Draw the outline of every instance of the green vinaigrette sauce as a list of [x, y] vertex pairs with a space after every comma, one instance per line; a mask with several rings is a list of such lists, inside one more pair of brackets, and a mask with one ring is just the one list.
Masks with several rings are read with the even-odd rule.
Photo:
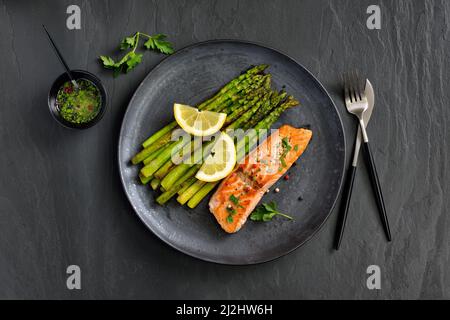
[[101, 95], [99, 90], [91, 81], [84, 79], [78, 79], [76, 81], [78, 85], [78, 90], [71, 81], [66, 82], [58, 91], [56, 101], [59, 113], [62, 118], [69, 122], [77, 124], [83, 124], [92, 121], [99, 113], [101, 105]]

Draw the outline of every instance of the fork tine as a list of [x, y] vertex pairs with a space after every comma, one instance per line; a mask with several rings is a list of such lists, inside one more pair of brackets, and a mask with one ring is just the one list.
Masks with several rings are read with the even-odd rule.
[[355, 102], [361, 100], [361, 93], [359, 85], [358, 75], [355, 69], [350, 73], [350, 87], [351, 87], [350, 91], [354, 98], [353, 102]]
[[364, 77], [363, 76], [362, 78], [360, 73], [358, 77], [359, 88], [361, 99], [367, 98], [366, 97], [365, 90], [365, 86], [366, 82]]
[[355, 81], [354, 72], [352, 71], [348, 73], [348, 82], [349, 90], [351, 98], [351, 102], [354, 102], [358, 100], [356, 91], [355, 86]]
[[349, 73], [345, 72], [343, 75], [344, 80], [344, 84], [345, 98], [347, 100], [350, 102], [352, 102], [353, 99], [351, 95], [351, 90], [350, 85], [351, 87]]
[[360, 101], [361, 99], [362, 101], [363, 95], [361, 87], [361, 79], [359, 74], [356, 70], [355, 73], [356, 77], [355, 77], [357, 89]]
[[348, 83], [350, 96], [351, 98], [351, 102], [355, 102], [355, 96], [354, 89], [352, 81], [352, 77], [351, 73], [348, 73]]
[[356, 100], [355, 82], [354, 74], [353, 71], [350, 71], [348, 74], [349, 89], [351, 97], [352, 97], [352, 102], [355, 102]]
[[361, 100], [366, 97], [365, 96], [363, 85], [361, 78], [358, 72], [355, 69], [354, 75], [355, 73], [355, 85], [358, 97], [359, 97], [359, 100]]

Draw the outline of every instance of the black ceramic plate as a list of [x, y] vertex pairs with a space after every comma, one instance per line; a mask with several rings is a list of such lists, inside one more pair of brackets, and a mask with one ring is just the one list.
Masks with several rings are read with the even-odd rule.
[[[201, 43], [187, 47], [167, 58], [151, 71], [138, 88], [127, 109], [121, 129], [118, 152], [120, 173], [125, 192], [134, 209], [144, 224], [166, 243], [187, 254], [208, 261], [227, 264], [252, 264], [272, 260], [288, 253], [302, 245], [317, 232], [329, 215], [335, 203], [342, 180], [345, 156], [345, 143], [342, 125], [337, 110], [323, 86], [302, 66], [278, 51], [256, 44], [238, 41], [219, 40]], [[227, 82], [251, 66], [262, 63], [269, 64], [274, 86], [279, 89], [283, 86], [301, 102], [301, 106], [286, 111], [275, 126], [286, 123], [296, 126], [310, 125], [313, 132], [313, 138], [308, 148], [298, 161], [298, 165], [290, 169], [288, 182], [282, 179], [276, 184], [281, 190], [279, 194], [271, 193], [265, 196], [263, 201], [276, 201], [280, 210], [293, 216], [295, 220], [291, 221], [277, 217], [272, 222], [262, 223], [248, 221], [238, 233], [231, 235], [227, 234], [221, 229], [208, 209], [208, 203], [206, 199], [194, 210], [179, 205], [175, 199], [162, 208], [155, 201], [155, 194], [150, 187], [141, 185], [137, 179], [139, 167], [130, 165], [131, 157], [139, 151], [142, 141], [173, 119], [172, 103], [177, 102], [195, 105], [211, 95]]]

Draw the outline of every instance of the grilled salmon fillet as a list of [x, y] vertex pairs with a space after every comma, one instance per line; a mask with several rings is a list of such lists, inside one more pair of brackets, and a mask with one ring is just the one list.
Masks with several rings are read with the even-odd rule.
[[279, 178], [283, 176], [286, 172], [305, 150], [312, 136], [312, 131], [305, 129], [300, 129], [292, 127], [288, 125], [283, 125], [276, 132], [271, 135], [247, 156], [244, 160], [220, 185], [210, 200], [209, 205], [210, 210], [222, 228], [229, 233], [235, 233], [240, 229], [265, 193]]

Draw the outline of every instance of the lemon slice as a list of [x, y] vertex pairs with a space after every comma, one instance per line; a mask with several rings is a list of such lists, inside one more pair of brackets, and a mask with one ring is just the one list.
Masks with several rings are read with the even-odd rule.
[[212, 182], [220, 180], [224, 178], [232, 172], [236, 163], [236, 152], [233, 140], [230, 136], [224, 133], [221, 133], [213, 147], [210, 154], [205, 160], [199, 171], [197, 172], [196, 177], [199, 180], [207, 182]]
[[211, 135], [219, 131], [223, 125], [226, 119], [226, 114], [209, 111], [200, 111], [196, 108], [190, 106], [174, 103], [174, 115], [176, 120], [180, 127], [190, 134], [197, 136], [206, 136]]

